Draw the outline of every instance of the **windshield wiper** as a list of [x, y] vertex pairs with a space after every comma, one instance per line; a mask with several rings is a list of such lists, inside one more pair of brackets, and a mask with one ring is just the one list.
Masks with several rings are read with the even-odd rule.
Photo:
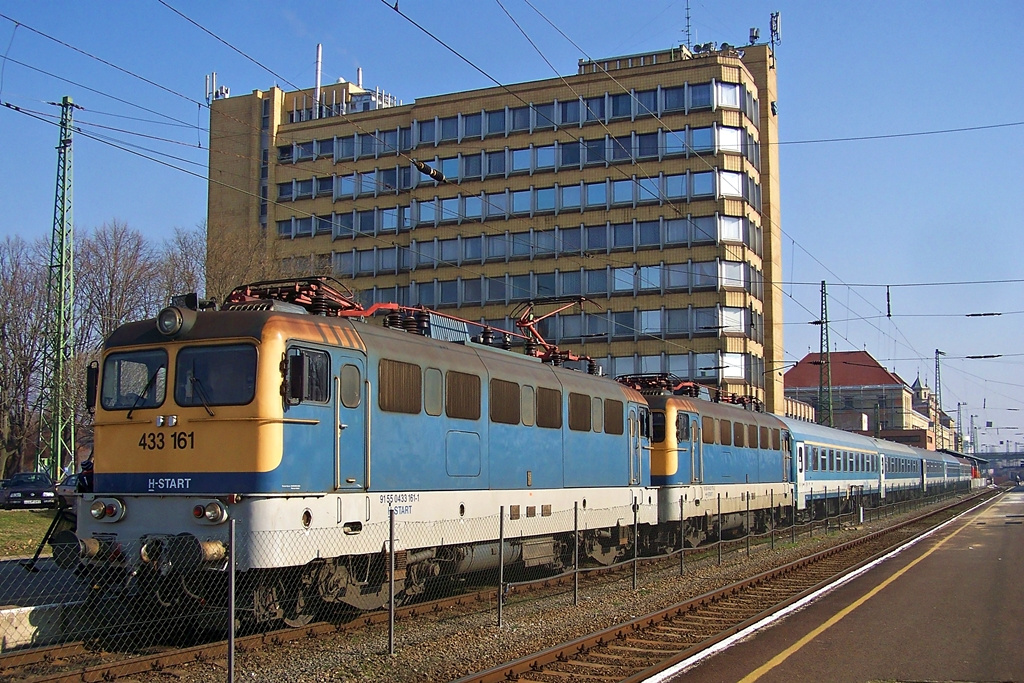
[[140, 394], [137, 397], [133, 405], [127, 413], [127, 419], [132, 419], [132, 414], [136, 408], [138, 408], [140, 403], [152, 387], [160, 371], [165, 368], [162, 363], [153, 373], [149, 378], [147, 383]]
[[203, 406], [210, 417], [214, 417], [214, 413], [210, 407], [208, 402], [208, 398], [202, 381], [193, 373], [189, 378], [190, 382], [198, 391], [197, 393], [201, 401]]

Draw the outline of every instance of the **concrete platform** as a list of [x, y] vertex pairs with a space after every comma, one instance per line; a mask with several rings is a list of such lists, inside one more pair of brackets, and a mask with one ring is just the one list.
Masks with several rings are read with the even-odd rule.
[[803, 681], [1024, 681], [1024, 488], [1018, 487], [833, 590], [800, 610], [682, 672], [652, 680], [696, 682], [792, 683]]

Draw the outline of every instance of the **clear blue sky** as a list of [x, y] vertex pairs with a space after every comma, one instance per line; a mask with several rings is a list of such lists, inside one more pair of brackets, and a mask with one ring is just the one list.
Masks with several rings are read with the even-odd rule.
[[[778, 2], [690, 0], [693, 40], [745, 44], [752, 25], [766, 38], [770, 11], [782, 12], [782, 41], [777, 50], [778, 66], [784, 281], [787, 361], [818, 349], [818, 328], [806, 323], [820, 315], [819, 281], [829, 282], [833, 346], [839, 350], [865, 349], [911, 383], [919, 373], [932, 386], [935, 348], [946, 352], [942, 373], [945, 410], [955, 416], [957, 401], [969, 404], [962, 412], [1010, 429], [982, 431], [982, 444], [1024, 440], [1024, 283], [892, 288], [892, 319], [886, 319], [885, 288], [846, 285], [1009, 280], [1024, 278], [1020, 162], [1024, 148], [1024, 94], [1018, 72], [1024, 61], [1024, 4], [1016, 0], [980, 2]], [[366, 87], [379, 87], [404, 100], [492, 85], [487, 79], [378, 0], [205, 2], [166, 0], [170, 5], [279, 75], [270, 74], [154, 0], [57, 2], [5, 0], [0, 21], [0, 54], [5, 54], [0, 101], [52, 115], [63, 94], [86, 108], [75, 115], [85, 132], [179, 158], [159, 157], [195, 176], [78, 135], [74, 146], [74, 218], [80, 233], [117, 217], [155, 239], [205, 219], [207, 112], [195, 103], [204, 101], [204, 76], [213, 70], [234, 95], [285, 83], [313, 86], [316, 43], [324, 44], [324, 79], [353, 78], [361, 66]], [[578, 59], [650, 51], [685, 42], [685, 0], [531, 2], [580, 48], [554, 31], [524, 0], [445, 2], [400, 0], [400, 9], [495, 79], [511, 83], [555, 76], [574, 73]], [[52, 224], [57, 132], [55, 126], [0, 107], [0, 234], [48, 238]], [[31, 31], [38, 30], [166, 88], [162, 90]], [[851, 141], [837, 139], [1002, 125], [981, 130]], [[543, 53], [539, 55], [502, 10], [503, 4]], [[1002, 312], [1002, 317], [965, 318], [973, 312]], [[14, 60], [74, 82], [68, 83], [17, 64]], [[993, 361], [962, 358], [982, 354], [1004, 354]], [[176, 144], [140, 137], [139, 133], [180, 142]], [[152, 110], [136, 109], [105, 94]]]

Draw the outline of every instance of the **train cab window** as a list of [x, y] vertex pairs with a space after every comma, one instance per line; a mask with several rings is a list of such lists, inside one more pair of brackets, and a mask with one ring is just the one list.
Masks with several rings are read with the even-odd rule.
[[616, 435], [620, 435], [624, 433], [624, 404], [620, 401], [606, 398], [605, 402], [604, 423], [605, 433]]
[[777, 451], [781, 449], [780, 429], [772, 429], [772, 449]]
[[758, 439], [758, 427], [755, 425], [748, 425], [748, 438], [747, 443], [748, 447], [752, 448], [757, 449], [759, 444]]
[[538, 387], [537, 392], [537, 427], [561, 429], [562, 425], [562, 415], [561, 392], [560, 390]]
[[769, 428], [761, 426], [759, 432], [760, 430], [760, 449], [765, 450], [771, 449], [770, 437], [770, 433]]
[[[256, 366], [257, 356], [255, 347], [249, 343], [231, 345], [192, 347], [182, 348], [177, 355], [175, 377], [175, 400], [179, 406], [245, 405], [252, 401], [255, 395]], [[302, 351], [311, 353], [307, 365], [307, 384], [312, 385], [315, 378], [317, 385], [307, 387], [310, 401], [325, 401], [328, 394], [330, 372], [328, 359], [313, 357], [316, 353], [327, 355], [323, 352]]]
[[523, 425], [528, 426], [534, 426], [536, 419], [536, 406], [535, 391], [533, 387], [528, 385], [523, 385], [521, 389], [521, 395], [520, 399], [521, 409], [521, 420]]
[[[591, 429], [591, 397], [588, 395], [570, 392], [568, 406], [569, 416], [568, 414], [569, 429], [576, 431], [585, 431], [589, 432]], [[664, 414], [662, 418], [664, 421]]]
[[714, 418], [706, 416], [702, 418], [702, 442], [705, 444], [715, 444], [716, 433], [715, 422]]
[[745, 438], [746, 432], [746, 425], [734, 421], [733, 426], [733, 444], [738, 447], [746, 447], [746, 442]]
[[725, 445], [727, 446], [732, 444], [732, 421], [728, 420], [722, 419], [719, 422], [719, 441], [721, 445]]
[[168, 360], [166, 350], [160, 349], [147, 351], [136, 351], [124, 353], [112, 353], [104, 360], [101, 399], [101, 406], [107, 410], [127, 410], [160, 406], [165, 399]]
[[521, 404], [520, 395], [520, 388], [518, 383], [497, 379], [490, 379], [489, 412], [491, 421], [505, 424], [518, 425], [520, 421]]
[[690, 441], [690, 422], [689, 417], [686, 413], [678, 412], [676, 416], [676, 441], [679, 447], [683, 447], [683, 444]]
[[380, 410], [411, 414], [419, 414], [421, 410], [422, 382], [422, 373], [419, 365], [386, 359], [382, 359], [379, 363], [379, 380], [378, 397]]
[[652, 423], [652, 443], [663, 443], [665, 440], [666, 424], [666, 417], [664, 412], [658, 411], [652, 411], [651, 415]]
[[350, 364], [344, 364], [341, 371], [340, 382], [341, 401], [344, 406], [348, 408], [355, 408], [359, 406], [361, 394], [361, 380], [360, 371], [357, 366]]
[[639, 428], [640, 436], [650, 438], [651, 432], [650, 412], [646, 406], [640, 406], [638, 411], [639, 419]]
[[592, 428], [593, 431], [599, 433], [603, 431], [604, 408], [602, 399], [598, 397], [594, 397], [592, 400], [591, 416]]
[[445, 397], [446, 415], [451, 418], [478, 420], [481, 414], [481, 381], [479, 376], [449, 370], [446, 374], [446, 386]]
[[443, 373], [438, 368], [427, 368], [424, 372], [424, 408], [426, 413], [431, 416], [440, 416], [443, 410], [444, 400], [444, 392]]

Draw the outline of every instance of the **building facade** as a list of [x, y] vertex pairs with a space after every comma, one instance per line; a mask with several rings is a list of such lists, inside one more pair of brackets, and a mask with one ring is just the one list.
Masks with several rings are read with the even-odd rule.
[[[365, 303], [387, 301], [424, 306], [512, 330], [511, 314], [523, 301], [553, 297], [585, 297], [588, 301], [543, 322], [544, 338], [598, 360], [605, 373], [669, 372], [732, 392], [758, 396], [772, 411], [782, 410], [782, 378], [764, 369], [782, 365], [782, 295], [770, 282], [779, 281], [781, 253], [774, 56], [766, 45], [693, 54], [684, 48], [579, 63], [576, 75], [418, 99], [412, 105], [346, 81], [291, 93], [276, 88], [213, 101], [211, 116], [208, 238], [212, 259], [224, 235], [258, 236], [283, 275], [331, 274], [351, 287]], [[432, 178], [416, 170], [417, 161], [444, 175]]]
[[[940, 410], [933, 394], [918, 380], [910, 386], [896, 374], [887, 370], [866, 351], [830, 353], [833, 424], [838, 428], [930, 450], [951, 449], [960, 444], [959, 436], [949, 417]], [[787, 399], [808, 404], [820, 411], [818, 394], [821, 368], [820, 354], [810, 353], [785, 373], [785, 394]]]

